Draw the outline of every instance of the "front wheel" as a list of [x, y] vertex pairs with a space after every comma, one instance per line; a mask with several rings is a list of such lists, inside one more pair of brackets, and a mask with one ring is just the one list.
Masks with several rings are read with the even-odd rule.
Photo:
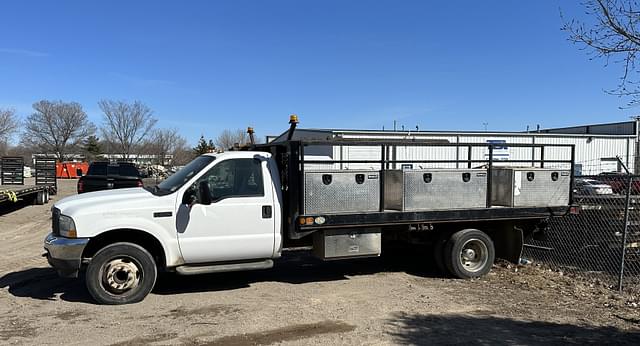
[[114, 243], [103, 248], [97, 252], [88, 265], [85, 278], [87, 288], [92, 297], [99, 303], [113, 305], [135, 303], [144, 299], [154, 287], [157, 275], [157, 270], [155, 262], [151, 254], [141, 246], [131, 243]]
[[489, 272], [494, 262], [495, 256], [495, 252], [494, 245], [490, 237], [482, 231], [474, 229], [466, 229], [457, 232], [452, 235], [445, 247], [444, 258], [445, 264], [450, 273], [456, 277], [464, 279], [483, 276]]

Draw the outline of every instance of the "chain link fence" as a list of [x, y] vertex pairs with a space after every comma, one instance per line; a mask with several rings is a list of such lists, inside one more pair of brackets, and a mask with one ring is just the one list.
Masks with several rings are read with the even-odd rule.
[[525, 240], [524, 257], [549, 266], [554, 269], [581, 275], [588, 279], [601, 282], [615, 289], [636, 292], [640, 292], [640, 176], [613, 174], [603, 174], [595, 176], [584, 176], [576, 177], [574, 185], [574, 203], [579, 206], [578, 213], [550, 219], [548, 229], [532, 239]]

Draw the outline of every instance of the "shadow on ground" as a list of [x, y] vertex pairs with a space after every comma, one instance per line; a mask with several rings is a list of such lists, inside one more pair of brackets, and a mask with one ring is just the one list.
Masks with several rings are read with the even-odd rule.
[[385, 272], [406, 272], [413, 275], [424, 277], [443, 277], [435, 269], [428, 253], [415, 249], [403, 252], [391, 251], [386, 255], [381, 257], [333, 261], [320, 261], [307, 252], [286, 253], [282, 258], [275, 261], [274, 268], [267, 270], [223, 273], [189, 276], [181, 276], [174, 274], [168, 274], [160, 277], [154, 290], [155, 294], [177, 294], [198, 292], [228, 290], [246, 287], [258, 282], [279, 282], [293, 284], [347, 280], [352, 276], [367, 275]]
[[463, 344], [486, 345], [526, 345], [559, 344], [581, 345], [586, 344], [597, 344], [636, 345], [640, 344], [640, 331], [626, 331], [612, 327], [602, 327], [582, 326], [536, 321], [524, 321], [489, 315], [483, 316], [457, 315], [410, 315], [402, 313], [398, 313], [388, 322], [394, 331], [388, 333], [400, 344]]
[[42, 300], [53, 300], [58, 296], [65, 301], [78, 302], [93, 302], [85, 288], [83, 279], [70, 279], [60, 278], [55, 270], [51, 268], [30, 268], [20, 271], [9, 273], [0, 278], [0, 288], [7, 288], [9, 293], [18, 297], [27, 297]]
[[33, 205], [33, 201], [31, 199], [23, 200], [22, 199], [15, 202], [6, 201], [1, 204], [0, 205], [0, 216], [3, 216], [11, 213], [17, 210]]
[[[400, 251], [390, 250], [387, 255], [377, 258], [370, 258], [324, 262], [313, 257], [307, 252], [289, 252], [276, 261], [274, 268], [267, 270], [188, 276], [181, 276], [171, 273], [165, 273], [159, 276], [154, 292], [155, 294], [170, 295], [198, 292], [219, 291], [242, 288], [258, 282], [280, 282], [294, 284], [329, 281], [348, 280], [350, 276], [369, 275], [374, 273], [403, 271], [414, 275], [426, 277], [439, 277], [425, 250], [413, 249], [409, 251]], [[0, 288], [8, 288], [8, 292], [14, 296], [45, 300], [53, 300], [58, 296], [64, 301], [93, 303], [92, 299], [85, 288], [83, 276], [77, 279], [61, 279], [52, 268], [30, 268], [9, 273], [0, 278]]]

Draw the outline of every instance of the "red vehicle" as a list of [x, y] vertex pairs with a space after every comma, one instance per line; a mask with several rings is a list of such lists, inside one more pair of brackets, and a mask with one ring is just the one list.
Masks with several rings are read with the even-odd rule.
[[[628, 175], [616, 172], [603, 172], [598, 175], [597, 180], [598, 180], [607, 184], [610, 185], [614, 193], [619, 194], [625, 194], [627, 190], [628, 179]], [[640, 178], [633, 180], [631, 184], [631, 194], [640, 194]]]

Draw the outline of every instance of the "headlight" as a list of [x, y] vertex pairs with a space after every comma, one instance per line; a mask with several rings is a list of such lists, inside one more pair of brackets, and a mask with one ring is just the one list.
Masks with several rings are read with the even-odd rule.
[[59, 231], [61, 236], [69, 238], [76, 238], [77, 234], [75, 224], [72, 218], [64, 215], [60, 215], [59, 222]]

